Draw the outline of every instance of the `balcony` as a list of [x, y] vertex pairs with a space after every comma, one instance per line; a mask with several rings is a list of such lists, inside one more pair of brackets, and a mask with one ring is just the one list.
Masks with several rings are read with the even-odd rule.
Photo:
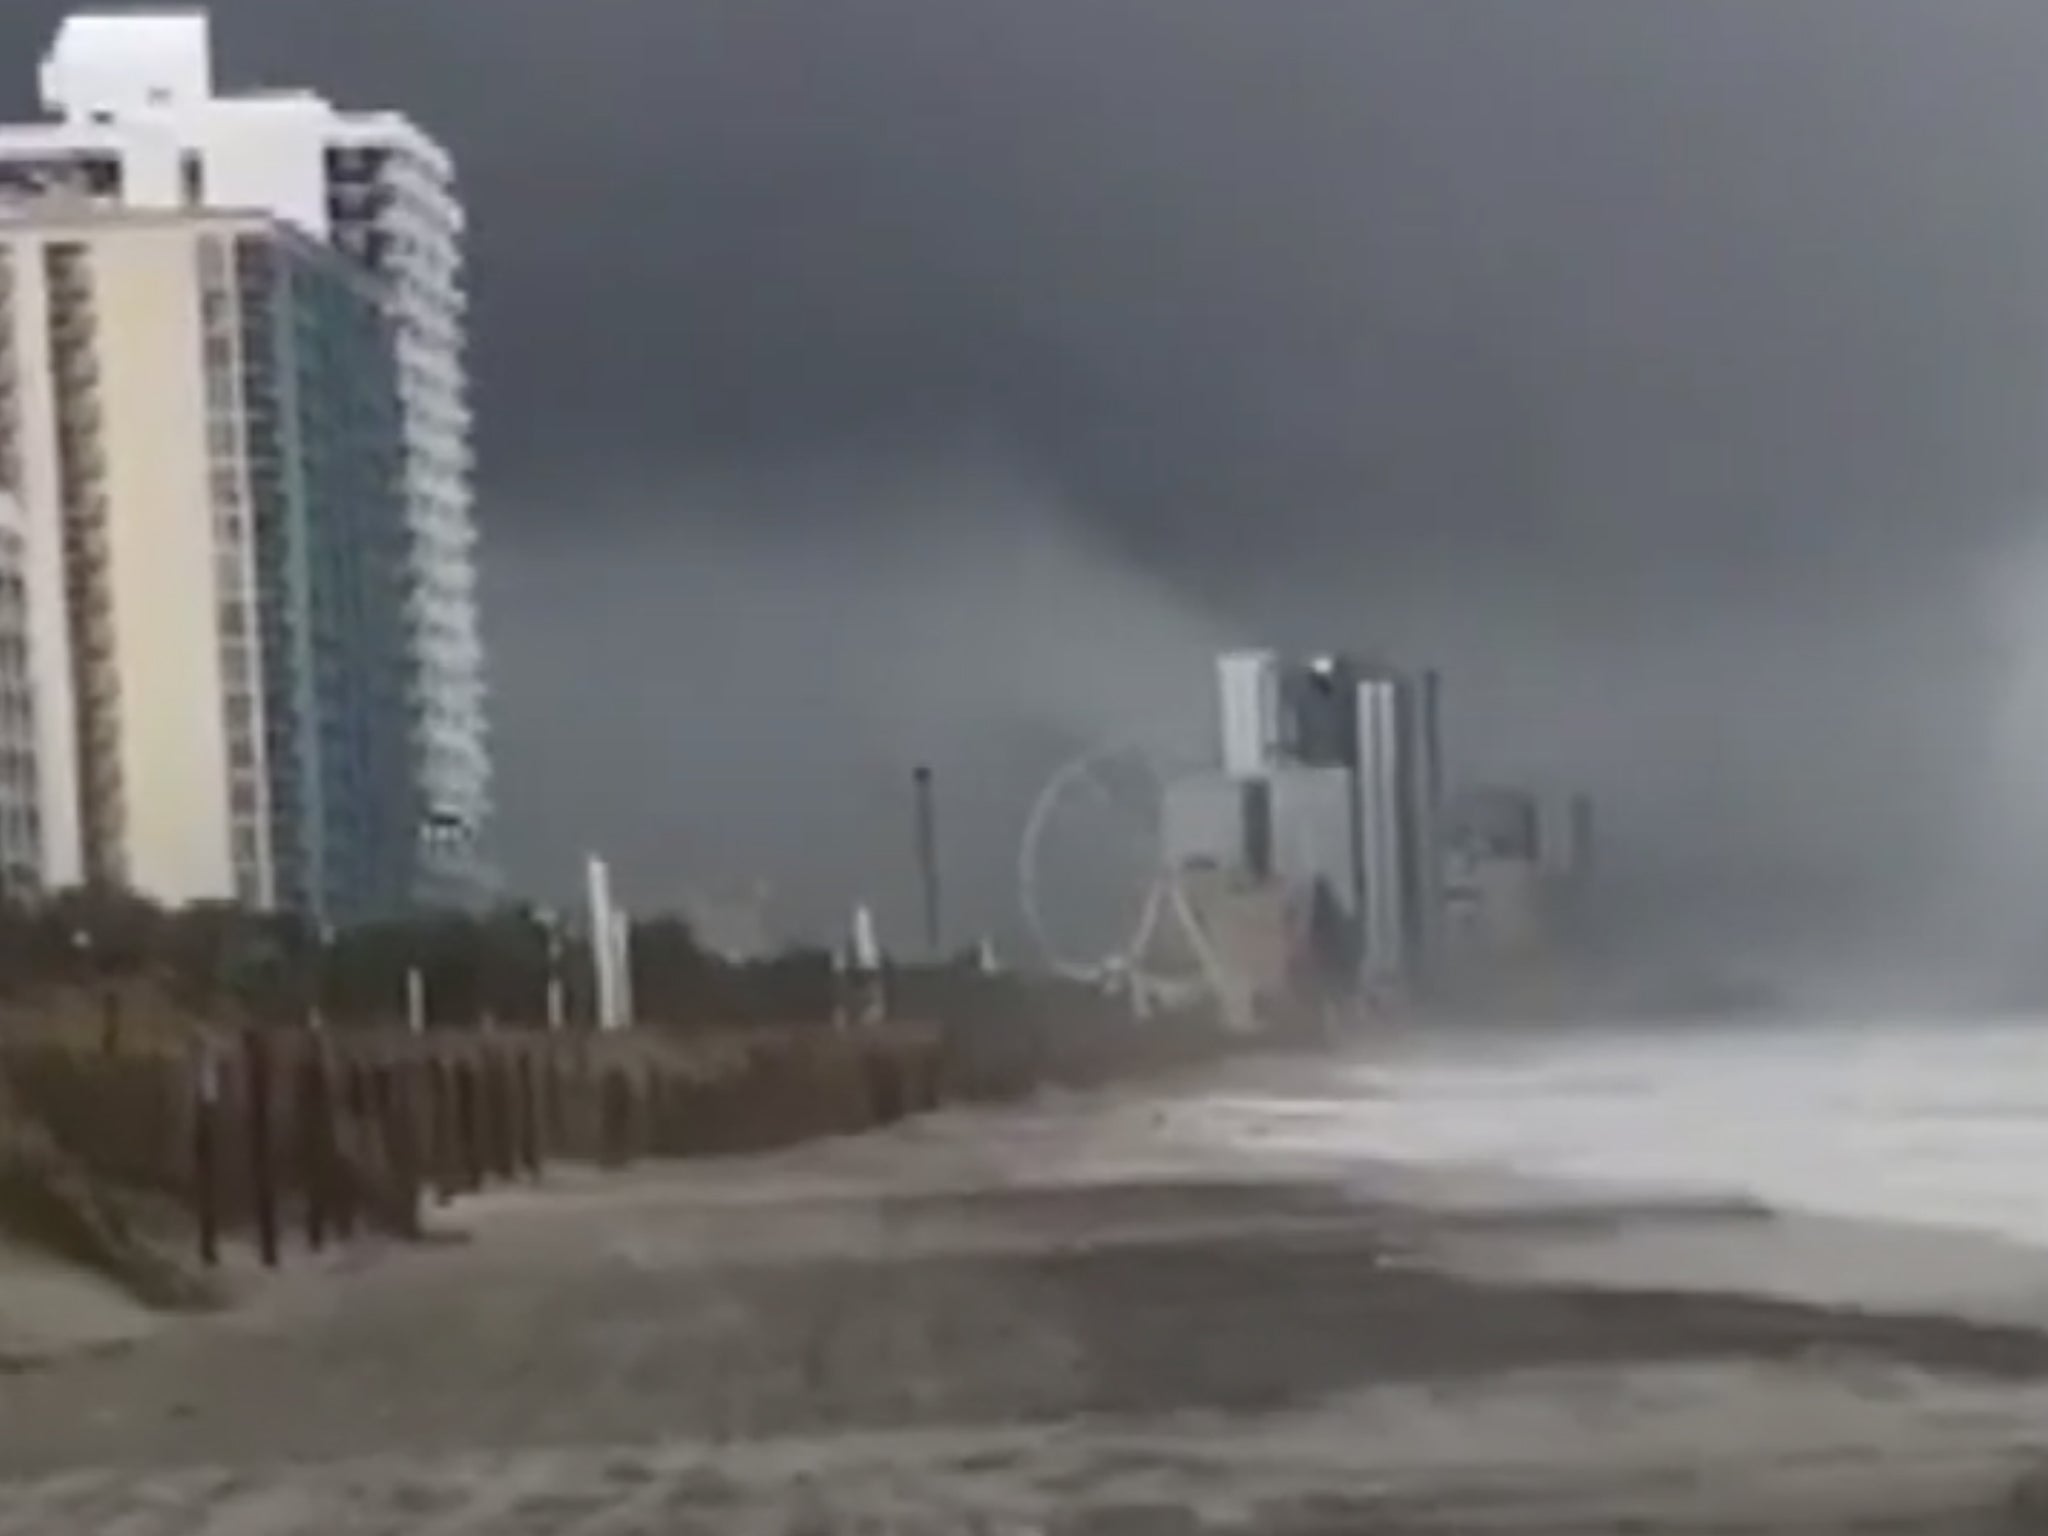
[[77, 578], [74, 597], [90, 601], [103, 593], [110, 560], [105, 541], [94, 539], [75, 539], [67, 545], [66, 558]]
[[104, 473], [104, 455], [97, 435], [68, 428], [60, 431], [57, 438], [59, 465], [76, 497], [81, 499], [96, 489]]
[[102, 626], [94, 630], [82, 625], [74, 638], [74, 663], [87, 670], [89, 677], [79, 689], [79, 697], [88, 710], [102, 708], [110, 712], [116, 709], [120, 702], [118, 682], [114, 681], [114, 636], [111, 628]]
[[97, 439], [103, 428], [104, 419], [90, 381], [60, 379], [61, 394], [58, 402], [60, 441], [76, 441], [81, 438]]
[[52, 376], [59, 392], [60, 406], [66, 413], [93, 401], [101, 381], [101, 371], [96, 357], [87, 351], [59, 355], [53, 361]]
[[60, 465], [69, 496], [68, 514], [75, 520], [95, 528], [104, 526], [106, 470], [103, 456], [96, 450], [60, 454]]
[[80, 663], [77, 690], [81, 706], [81, 725], [88, 740], [111, 741], [118, 733], [121, 716], [122, 695], [117, 675], [111, 666], [93, 664], [87, 657], [74, 657]]
[[[101, 524], [86, 524], [66, 531], [65, 550], [71, 568], [69, 585], [75, 617], [91, 617], [107, 609], [109, 598], [109, 567], [111, 560], [111, 544]], [[88, 605], [89, 611], [79, 609], [80, 602]]]
[[107, 504], [104, 496], [97, 494], [80, 494], [72, 497], [65, 508], [64, 527], [68, 546], [92, 545], [96, 553], [105, 555], [108, 524]]
[[86, 775], [83, 783], [86, 818], [97, 834], [91, 840], [97, 844], [118, 846], [126, 837], [125, 795], [118, 769], [97, 764]]
[[49, 321], [49, 334], [53, 350], [60, 353], [68, 350], [90, 348], [96, 338], [96, 319], [89, 305], [78, 298], [69, 298], [53, 290]]

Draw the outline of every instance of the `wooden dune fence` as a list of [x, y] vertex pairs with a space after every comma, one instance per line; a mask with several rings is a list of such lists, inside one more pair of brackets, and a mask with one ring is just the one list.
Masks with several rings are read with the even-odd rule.
[[295, 1233], [311, 1251], [365, 1231], [418, 1237], [427, 1206], [495, 1185], [538, 1177], [551, 1160], [621, 1167], [639, 1160], [764, 1151], [817, 1136], [866, 1130], [937, 1105], [943, 1093], [941, 1033], [905, 1024], [852, 1030], [815, 1027], [696, 1038], [556, 1036], [530, 1032], [349, 1034], [270, 1029], [200, 1039], [185, 1046], [84, 1049], [58, 1042], [0, 1042], [0, 1064], [20, 1101], [85, 1172], [189, 1216], [203, 1259], [218, 1264], [224, 1239], [246, 1237], [266, 1265], [278, 1265]]

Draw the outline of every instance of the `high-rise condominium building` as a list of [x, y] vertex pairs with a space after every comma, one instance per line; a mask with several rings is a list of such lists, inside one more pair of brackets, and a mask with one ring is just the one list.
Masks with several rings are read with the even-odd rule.
[[[28, 596], [29, 568], [25, 518], [19, 500], [0, 490], [0, 897], [26, 899], [41, 894], [43, 837], [35, 688], [31, 669]], [[4, 332], [0, 334], [0, 393], [10, 377]], [[0, 437], [0, 453], [5, 451], [6, 439]]]
[[464, 218], [448, 153], [402, 115], [342, 111], [312, 92], [215, 93], [208, 19], [200, 12], [76, 15], [62, 25], [43, 63], [39, 82], [51, 122], [0, 126], [0, 192], [68, 188], [98, 203], [153, 210], [201, 207], [265, 213], [343, 252], [376, 278], [395, 341], [403, 431], [408, 588], [404, 607], [412, 756], [429, 897], [460, 897], [474, 881], [492, 796], [484, 666], [476, 589], [470, 416], [465, 365]]
[[18, 611], [33, 726], [25, 738], [42, 886], [103, 882], [171, 903], [229, 899], [339, 924], [403, 911], [416, 879], [417, 808], [401, 608], [408, 554], [401, 403], [381, 287], [353, 261], [260, 213], [144, 212], [47, 199], [0, 212], [0, 477], [19, 501], [23, 603], [17, 611], [0, 568], [0, 728], [6, 724], [7, 626]]
[[1434, 671], [1406, 672], [1338, 655], [1299, 664], [1259, 650], [1226, 654], [1217, 662], [1221, 774], [1178, 781], [1168, 792], [1164, 832], [1170, 855], [1180, 861], [1215, 862], [1302, 889], [1321, 888], [1352, 925], [1366, 979], [1393, 987], [1426, 984], [1440, 937], [1443, 903], [1443, 772], [1440, 681]]
[[1287, 671], [1280, 682], [1283, 749], [1293, 759], [1309, 766], [1340, 766], [1350, 775], [1350, 863], [1367, 975], [1389, 983], [1419, 981], [1429, 969], [1440, 923], [1442, 902], [1441, 841], [1443, 774], [1440, 683], [1435, 672], [1409, 673], [1333, 655]]
[[1407, 673], [1368, 668], [1357, 679], [1355, 759], [1363, 830], [1367, 968], [1388, 980], [1415, 981], [1425, 976], [1434, 958], [1441, 917], [1443, 872], [1441, 867], [1442, 771], [1439, 680], [1435, 672]]

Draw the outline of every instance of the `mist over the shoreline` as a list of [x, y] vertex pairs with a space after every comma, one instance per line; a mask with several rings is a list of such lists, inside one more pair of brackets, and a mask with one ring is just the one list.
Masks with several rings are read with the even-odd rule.
[[[897, 934], [912, 932], [908, 770], [927, 761], [940, 771], [949, 917], [956, 937], [1014, 933], [1014, 844], [1031, 797], [1053, 768], [1080, 747], [1135, 735], [1168, 760], [1196, 761], [1210, 749], [1212, 652], [1233, 643], [1350, 644], [1444, 667], [1455, 772], [1593, 789], [1602, 810], [1608, 947], [1634, 972], [1766, 980], [1788, 1009], [1996, 1005], [2023, 994], [2036, 978], [2029, 914], [2048, 898], [2039, 854], [2048, 833], [2031, 788], [2048, 758], [2048, 634], [2029, 600], [2036, 561], [2008, 558], [1906, 605], [1847, 580], [1811, 609], [1735, 606], [1644, 632], [1631, 615], [1572, 609], [1512, 575], [1375, 569], [1364, 543], [1338, 544], [1312, 574], [1264, 564], [1248, 538], [1245, 564], [1227, 584], [1175, 574], [1175, 552], [1118, 545], [1012, 447], [983, 439], [940, 452], [919, 444], [818, 455], [768, 472], [744, 466], [664, 488], [622, 562], [564, 532], [531, 564], [500, 562], [491, 615], [530, 705], [507, 716], [508, 803], [521, 872], [565, 885], [584, 846], [616, 849], [628, 887], [649, 904], [765, 878], [795, 931], [821, 932], [858, 896], [875, 901]], [[571, 627], [522, 621], [600, 578], [609, 595], [602, 622]], [[637, 723], [622, 751], [612, 715], [625, 700]]]
[[[1049, 775], [1076, 752], [1111, 741], [1133, 741], [1165, 763], [1196, 763], [1209, 748], [1209, 656], [1248, 634], [1108, 546], [1049, 487], [997, 453], [979, 448], [941, 458], [837, 454], [764, 474], [747, 469], [672, 486], [666, 518], [644, 517], [629, 560], [566, 537], [533, 565], [501, 564], [493, 609], [501, 649], [540, 706], [508, 722], [508, 825], [534, 829], [516, 847], [521, 870], [566, 886], [585, 847], [613, 850], [624, 887], [639, 904], [674, 902], [700, 889], [768, 881], [776, 917], [800, 934], [830, 933], [856, 899], [875, 903], [886, 933], [907, 944], [917, 932], [910, 775], [922, 763], [937, 774], [949, 927], [956, 942], [1014, 931], [1016, 846], [1030, 802]], [[506, 616], [545, 611], [552, 592], [602, 579], [609, 593], [604, 621], [570, 632], [524, 626]], [[636, 721], [625, 743], [611, 714], [624, 706]], [[798, 533], [790, 502], [815, 510]]]

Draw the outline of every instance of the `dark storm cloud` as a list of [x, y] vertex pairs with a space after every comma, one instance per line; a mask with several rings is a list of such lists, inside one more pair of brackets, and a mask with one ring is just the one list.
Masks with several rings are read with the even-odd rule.
[[[475, 217], [478, 347], [509, 842], [530, 878], [585, 838], [644, 847], [647, 886], [687, 885], [697, 862], [855, 886], [887, 839], [821, 830], [867, 817], [910, 753], [957, 760], [998, 823], [1058, 737], [1146, 704], [1224, 634], [1398, 646], [1447, 662], [1459, 745], [1479, 767], [1591, 780], [1614, 809], [1614, 842], [1672, 911], [1789, 910], [1819, 934], [1847, 907], [1887, 934], [1950, 924], [2005, 840], [1980, 812], [2027, 777], [2033, 636], [2012, 576], [2044, 511], [2040, 423], [2048, 416], [2048, 13], [2029, 0], [1574, 0], [1251, 5], [1235, 0], [749, 0], [744, 4], [239, 0], [214, 7], [230, 80], [316, 83], [343, 100], [404, 104], [459, 152]], [[802, 811], [761, 792], [799, 700], [830, 728], [802, 741]], [[29, 57], [54, 6], [0, 8], [0, 56]], [[1041, 625], [1125, 649], [1131, 665], [1031, 650]], [[1060, 552], [1018, 602], [1004, 562], [1019, 544]], [[983, 830], [981, 904], [995, 904], [998, 833]]]

